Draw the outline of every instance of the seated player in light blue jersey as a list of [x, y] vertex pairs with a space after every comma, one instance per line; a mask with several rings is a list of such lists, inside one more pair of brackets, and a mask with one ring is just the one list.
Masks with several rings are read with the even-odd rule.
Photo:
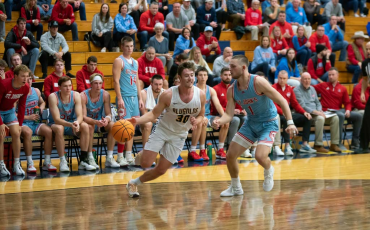
[[113, 150], [115, 145], [115, 141], [110, 131], [115, 122], [110, 121], [112, 119], [110, 103], [110, 94], [106, 91], [102, 89], [103, 83], [103, 77], [100, 73], [95, 73], [90, 76], [90, 89], [87, 89], [81, 93], [83, 119], [89, 126], [90, 132], [89, 137], [90, 135], [88, 154], [88, 163], [94, 167], [99, 168], [95, 161], [94, 157], [92, 153], [93, 145], [93, 138], [94, 132], [108, 132], [107, 142], [107, 146], [108, 150], [105, 165], [107, 167], [117, 168], [128, 165], [128, 164], [125, 160], [119, 163], [117, 163], [113, 157]]
[[[56, 135], [60, 136], [62, 137], [54, 141], [58, 142], [57, 147], [58, 152], [65, 153], [65, 144], [64, 135], [75, 136], [80, 138], [79, 142], [81, 150], [79, 169], [92, 170], [96, 171], [96, 168], [88, 163], [87, 154], [90, 139], [89, 134], [89, 125], [83, 121], [83, 117], [81, 101], [81, 97], [79, 93], [72, 90], [72, 82], [70, 77], [61, 77], [58, 81], [58, 85], [60, 90], [51, 94], [48, 99], [49, 109], [50, 109], [49, 124]], [[70, 170], [64, 155], [60, 157], [60, 172], [69, 172]]]
[[[206, 152], [205, 147], [205, 143], [207, 135], [206, 133], [208, 124], [211, 124], [213, 120], [217, 117], [210, 115], [210, 111], [211, 103], [213, 103], [213, 105], [216, 109], [218, 113], [222, 116], [224, 112], [222, 107], [220, 103], [215, 90], [211, 87], [206, 84], [208, 77], [208, 70], [204, 67], [198, 67], [198, 68], [195, 74], [198, 80], [196, 86], [206, 93], [206, 97], [205, 112], [205, 116], [203, 120], [202, 127], [192, 131], [192, 142], [190, 151], [188, 155], [188, 160], [199, 161], [204, 161], [202, 160], [208, 161], [209, 159]], [[219, 136], [219, 143], [224, 143], [228, 132], [229, 127], [229, 123], [228, 123], [221, 126]], [[200, 150], [199, 155], [196, 153], [196, 149], [198, 141], [199, 141]], [[216, 154], [217, 159], [222, 157]]]
[[286, 130], [292, 138], [298, 131], [294, 124], [289, 106], [287, 102], [282, 95], [277, 92], [265, 79], [256, 75], [252, 75], [248, 73], [249, 60], [243, 55], [235, 55], [230, 62], [230, 69], [233, 79], [236, 79], [232, 86], [228, 88], [227, 93], [228, 102], [225, 112], [221, 118], [213, 120], [213, 126], [216, 128], [231, 121], [234, 114], [235, 103], [239, 103], [247, 113], [248, 119], [242, 126], [239, 131], [234, 137], [227, 153], [227, 164], [231, 179], [231, 184], [228, 189], [222, 192], [220, 196], [235, 196], [244, 194], [242, 186], [240, 182], [237, 158], [247, 149], [257, 141], [258, 143], [256, 150], [255, 157], [257, 161], [264, 169], [264, 178], [263, 189], [266, 191], [271, 191], [274, 184], [273, 177], [274, 173], [274, 169], [268, 156], [270, 152], [274, 139], [275, 135], [279, 130], [277, 119], [277, 111], [274, 102], [280, 106], [288, 121]]

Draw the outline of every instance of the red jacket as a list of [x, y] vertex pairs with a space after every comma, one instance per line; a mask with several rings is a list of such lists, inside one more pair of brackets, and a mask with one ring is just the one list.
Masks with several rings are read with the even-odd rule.
[[[352, 45], [348, 45], [347, 48], [348, 60], [354, 65], [358, 65], [358, 62], [360, 61], [356, 60], [356, 59], [354, 51]], [[366, 59], [364, 53], [364, 49], [363, 51], [362, 46], [357, 46], [358, 50], [359, 48], [359, 52], [360, 52], [363, 59], [364, 60]]]
[[[227, 100], [227, 89], [232, 85], [227, 86], [222, 82], [212, 88], [216, 91], [217, 96], [224, 111], [226, 110]], [[213, 115], [219, 115], [216, 108], [215, 107], [212, 100], [211, 101], [211, 110], [210, 114]], [[239, 105], [236, 102], [235, 109], [239, 109], [241, 111], [244, 109]]]
[[[321, 77], [325, 72], [323, 66], [322, 59], [317, 58], [317, 66], [315, 71], [314, 64], [311, 58], [310, 58], [307, 64], [307, 70], [309, 74], [310, 74], [313, 79], [317, 79]], [[327, 61], [325, 64], [325, 69], [328, 70], [331, 68], [331, 65], [330, 61]]]
[[[304, 114], [306, 112], [300, 105], [297, 100], [294, 92], [292, 87], [288, 85], [285, 86], [285, 90], [284, 91], [278, 83], [275, 84], [271, 86], [276, 89], [287, 101], [290, 106], [298, 113]], [[283, 115], [283, 111], [279, 105], [275, 103], [274, 103], [277, 109], [277, 111], [279, 115]]]
[[[58, 76], [53, 72], [48, 76], [47, 77], [44, 81], [44, 92], [46, 100], [47, 101], [50, 94], [54, 92], [59, 91], [59, 88], [58, 81], [60, 77]], [[67, 76], [64, 74], [63, 72], [63, 76]], [[73, 91], [73, 87], [72, 85], [72, 89]]]
[[[352, 92], [351, 102], [352, 106], [352, 108], [355, 108], [359, 110], [365, 110], [366, 104], [361, 102], [361, 94], [362, 82], [362, 78], [357, 85], [354, 88]], [[369, 98], [370, 92], [370, 88], [369, 86], [365, 92], [365, 94], [366, 102]]]
[[105, 86], [104, 81], [104, 77], [103, 73], [96, 68], [94, 72], [92, 73], [90, 73], [87, 69], [87, 65], [84, 65], [81, 70], [80, 70], [76, 73], [77, 91], [81, 93], [82, 92], [85, 90], [90, 88], [90, 76], [95, 73], [101, 74], [103, 77], [103, 84], [102, 88], [104, 89]]
[[289, 47], [285, 39], [286, 38], [282, 38], [282, 40], [278, 39], [274, 39], [270, 38], [270, 41], [271, 47], [274, 53], [278, 54], [278, 50], [279, 51], [283, 49], [288, 49]]
[[271, 25], [269, 31], [269, 36], [271, 35], [272, 31], [275, 26], [279, 26], [280, 27], [282, 36], [287, 32], [289, 33], [291, 37], [290, 39], [286, 39], [287, 44], [291, 47], [293, 48], [294, 47], [292, 43], [292, 39], [294, 35], [294, 33], [292, 29], [292, 27], [290, 23], [286, 22], [283, 24], [278, 21], [277, 21], [272, 24]]
[[323, 37], [319, 38], [317, 35], [316, 31], [315, 33], [313, 33], [309, 39], [309, 41], [311, 44], [310, 48], [312, 52], [316, 52], [316, 46], [317, 44], [321, 44], [325, 46], [330, 50], [332, 50], [331, 47], [330, 42], [328, 36], [324, 34]]
[[[32, 17], [29, 12], [30, 12], [29, 10], [27, 14], [25, 8], [26, 7], [22, 7], [20, 13], [21, 13], [21, 17], [25, 19], [26, 19], [26, 23], [33, 24], [32, 21], [34, 19], [36, 19], [40, 21], [40, 12], [37, 6], [37, 5], [35, 6], [36, 12], [33, 12], [33, 13]], [[29, 17], [26, 16], [28, 15]]]
[[6, 72], [5, 73], [5, 79], [12, 78], [14, 78], [14, 70], [13, 72], [14, 68], [13, 66], [11, 69], [10, 69]]
[[58, 22], [58, 24], [65, 24], [64, 19], [71, 19], [71, 23], [72, 23], [76, 20], [75, 19], [73, 8], [69, 3], [65, 9], [63, 9], [59, 2], [57, 2], [54, 6], [52, 10], [52, 13], [50, 18], [49, 21], [54, 20]]
[[[208, 48], [208, 45], [212, 44], [212, 41], [214, 41], [218, 42], [217, 38], [213, 36], [211, 37], [209, 41], [208, 42], [204, 34], [205, 33], [201, 33], [199, 38], [197, 39], [196, 44], [200, 49], [202, 55], [209, 56], [211, 52]], [[218, 43], [218, 47], [217, 50], [213, 50], [211, 51], [215, 51], [217, 55], [220, 55], [221, 53], [221, 49]]]
[[143, 81], [146, 85], [150, 85], [150, 80], [155, 74], [159, 74], [160, 75], [165, 79], [165, 73], [162, 61], [158, 58], [156, 56], [153, 61], [149, 61], [146, 57], [146, 53], [144, 52], [142, 56], [137, 60], [138, 62], [139, 67], [138, 72], [139, 79]]
[[148, 31], [148, 33], [154, 33], [154, 27], [156, 23], [161, 22], [163, 25], [164, 23], [164, 17], [162, 13], [159, 12], [158, 11], [156, 15], [152, 15], [149, 9], [147, 11], [141, 14], [140, 19], [139, 27], [139, 31]]
[[261, 25], [262, 23], [262, 15], [260, 10], [253, 10], [253, 8], [248, 8], [246, 12], [245, 13], [245, 17], [244, 26], [254, 26]]
[[351, 111], [351, 103], [348, 94], [347, 89], [338, 82], [337, 83], [334, 88], [331, 82], [324, 82], [313, 86], [319, 95], [320, 93], [321, 95], [321, 102], [323, 111], [327, 111], [329, 109], [333, 109], [337, 110], [342, 109], [342, 104], [346, 105], [345, 106], [345, 110], [347, 110]]

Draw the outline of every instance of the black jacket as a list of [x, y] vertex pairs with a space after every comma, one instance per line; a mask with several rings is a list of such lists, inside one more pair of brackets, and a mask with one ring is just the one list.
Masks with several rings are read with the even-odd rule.
[[[21, 45], [17, 43], [16, 42], [17, 37], [16, 34], [18, 32], [13, 32], [14, 28], [12, 28], [7, 35], [5, 40], [4, 45], [5, 49], [3, 59], [6, 60], [6, 53], [8, 49], [12, 48], [16, 50], [20, 49], [21, 47]], [[34, 48], [39, 48], [39, 44], [33, 35], [31, 31], [27, 31], [26, 34], [26, 35], [30, 40], [31, 41], [30, 45], [27, 45], [26, 50], [28, 51]]]

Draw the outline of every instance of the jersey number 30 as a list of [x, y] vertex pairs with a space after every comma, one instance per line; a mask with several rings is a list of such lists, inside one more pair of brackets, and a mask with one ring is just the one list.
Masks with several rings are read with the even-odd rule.
[[186, 123], [189, 119], [190, 115], [177, 115], [177, 117], [176, 121], [179, 122]]

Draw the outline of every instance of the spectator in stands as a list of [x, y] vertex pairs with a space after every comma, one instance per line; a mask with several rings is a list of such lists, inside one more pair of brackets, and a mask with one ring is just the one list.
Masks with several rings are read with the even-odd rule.
[[362, 83], [363, 79], [361, 79], [357, 85], [353, 89], [351, 98], [352, 110], [358, 112], [363, 115], [365, 110], [367, 101], [369, 100], [370, 90], [370, 83], [369, 80], [367, 85], [368, 85], [364, 94], [365, 94], [365, 102], [363, 102], [361, 101], [361, 97]]
[[93, 18], [92, 25], [92, 38], [100, 43], [102, 47], [101, 52], [112, 51], [112, 36], [113, 20], [111, 16], [110, 15], [110, 11], [109, 6], [106, 2], [101, 5], [100, 13], [95, 14]]
[[342, 8], [347, 12], [349, 12], [349, 10], [353, 10], [354, 12], [354, 17], [367, 17], [364, 13], [363, 15], [364, 5], [361, 0], [345, 0], [347, 1], [342, 1], [343, 3]]
[[66, 76], [64, 73], [64, 61], [61, 59], [55, 59], [54, 64], [54, 72], [51, 73], [44, 81], [44, 93], [46, 101], [48, 101], [48, 96], [54, 92], [59, 91], [59, 89], [58, 80], [62, 77]]
[[330, 55], [330, 53], [326, 46], [317, 43], [316, 48], [316, 53], [313, 57], [309, 59], [308, 63], [307, 68], [308, 73], [311, 75], [311, 84], [313, 85], [317, 85], [318, 83], [327, 82], [328, 80], [328, 70], [332, 67], [329, 59]]
[[[63, 35], [58, 32], [58, 21], [49, 21], [49, 31], [41, 36], [41, 53], [39, 57], [39, 61], [41, 64], [43, 74], [42, 78], [47, 78], [47, 67], [53, 65], [55, 59], [60, 59], [64, 60], [66, 69], [66, 75], [72, 78], [76, 77], [70, 73], [71, 69], [71, 55], [69, 51], [69, 47]], [[60, 52], [60, 47], [62, 49]]]
[[261, 3], [262, 1], [261, 6], [262, 13], [263, 11], [264, 13], [266, 9], [272, 5], [270, 4], [272, 4], [270, 0], [262, 0]]
[[38, 8], [36, 4], [36, 0], [27, 0], [25, 5], [21, 7], [21, 14], [20, 12], [21, 17], [26, 19], [26, 29], [29, 31], [34, 32], [32, 31], [37, 31], [37, 35], [36, 37], [38, 41], [40, 40], [41, 36], [43, 33], [43, 26], [40, 22], [40, 13]]
[[7, 18], [7, 15], [6, 14], [4, 5], [1, 2], [0, 4], [0, 42], [4, 42], [5, 40], [6, 33], [5, 32], [5, 22]]
[[187, 28], [185, 27], [182, 31], [181, 35], [177, 38], [176, 43], [175, 49], [173, 55], [173, 57], [175, 57], [180, 54], [182, 53], [189, 54], [190, 50], [194, 47], [196, 46], [196, 44], [194, 40], [191, 36], [191, 31]]
[[214, 7], [216, 11], [217, 21], [220, 26], [221, 24], [221, 31], [230, 31], [230, 29], [227, 29], [225, 28], [227, 20], [228, 20], [228, 15], [226, 11], [226, 0], [215, 0], [213, 4], [213, 8]]
[[327, 4], [328, 3], [332, 0], [315, 0], [317, 1], [321, 4], [321, 8], [325, 8], [325, 7]]
[[11, 62], [13, 67], [10, 67], [8, 71], [6, 72], [5, 73], [5, 79], [12, 78], [14, 78], [14, 68], [17, 67], [17, 66], [22, 64], [22, 58], [21, 54], [17, 53], [14, 53], [11, 57]]
[[[127, 5], [123, 3], [121, 3], [119, 7], [120, 11], [115, 17], [114, 22], [113, 39], [118, 45], [118, 47], [120, 43], [122, 38], [126, 36], [130, 36], [133, 40], [134, 44], [134, 50], [135, 48], [135, 33], [137, 32], [137, 28], [134, 22], [134, 19], [128, 14], [127, 13]], [[119, 48], [115, 47], [114, 52], [119, 52]]]
[[227, 5], [228, 21], [232, 24], [228, 27], [233, 30], [234, 30], [235, 27], [238, 26], [244, 25], [245, 15], [245, 9], [243, 1], [235, 0], [227, 0]]
[[[128, 3], [128, 9], [127, 13], [133, 18], [136, 28], [139, 28], [140, 15], [148, 10], [148, 5], [146, 0], [129, 0]], [[123, 3], [122, 1], [121, 5]]]
[[293, 32], [296, 33], [298, 26], [303, 26], [305, 30], [308, 37], [310, 37], [312, 33], [312, 27], [311, 27], [309, 22], [307, 19], [306, 14], [303, 8], [301, 6], [300, 8], [301, 1], [299, 0], [293, 0], [292, 3], [293, 5], [294, 6], [286, 10], [287, 16], [287, 22], [289, 22], [292, 26]]
[[204, 31], [205, 27], [212, 27], [215, 32], [215, 36], [219, 41], [219, 39], [221, 32], [221, 27], [222, 26], [218, 25], [215, 8], [213, 8], [213, 0], [205, 0], [205, 5], [201, 6], [197, 9], [197, 13], [196, 18], [200, 26], [200, 31]]
[[345, 31], [345, 19], [343, 13], [342, 6], [339, 2], [339, 0], [332, 0], [332, 1], [327, 3], [325, 7], [324, 15], [326, 16], [326, 20], [327, 20], [332, 16], [337, 16], [337, 22], [342, 30]]
[[149, 86], [151, 82], [152, 77], [155, 75], [161, 75], [164, 81], [163, 86], [166, 90], [168, 87], [168, 82], [165, 78], [165, 73], [163, 65], [160, 59], [156, 57], [155, 51], [155, 47], [148, 47], [141, 57], [137, 60], [139, 66], [138, 70], [139, 84], [139, 88], [140, 90]]
[[166, 22], [167, 30], [169, 34], [169, 50], [172, 51], [174, 50], [174, 43], [176, 39], [180, 36], [182, 32], [184, 27], [188, 28], [190, 32], [191, 29], [188, 18], [185, 14], [185, 13], [181, 11], [181, 7], [180, 3], [177, 2], [173, 4], [173, 11], [168, 14], [166, 18]]
[[320, 3], [314, 0], [308, 0], [304, 2], [303, 8], [306, 14], [307, 20], [311, 23], [309, 24], [313, 25], [317, 23], [318, 25], [322, 25], [324, 20], [323, 16], [320, 13]]
[[275, 84], [278, 80], [278, 76], [281, 71], [284, 70], [287, 72], [288, 76], [287, 84], [293, 87], [295, 87], [299, 86], [300, 82], [300, 74], [295, 56], [295, 52], [294, 49], [290, 48], [287, 51], [287, 55], [281, 59], [276, 69], [275, 74]]
[[309, 73], [305, 72], [306, 73], [302, 73], [300, 86], [294, 88], [294, 92], [296, 96], [298, 102], [304, 110], [311, 114], [312, 118], [311, 122], [312, 121], [315, 125], [315, 141], [314, 148], [317, 152], [326, 153], [329, 151], [323, 147], [323, 135], [324, 125], [330, 125], [331, 143], [329, 150], [336, 152], [341, 152], [341, 149], [338, 147], [339, 143], [339, 119], [337, 115], [327, 118], [323, 111], [322, 112], [322, 107], [315, 90], [311, 85], [311, 77]]
[[216, 78], [214, 74], [209, 67], [206, 61], [202, 57], [200, 48], [198, 46], [194, 46], [190, 51], [189, 60], [190, 61], [194, 63], [196, 67], [196, 69], [200, 66], [201, 66], [207, 69], [208, 73], [208, 76], [207, 85], [212, 86], [218, 84], [220, 79]]
[[163, 16], [165, 19], [168, 13], [169, 13], [168, 4], [168, 0], [151, 0], [151, 3], [156, 2], [158, 3], [158, 11], [163, 14]]
[[[310, 114], [304, 110], [298, 102], [292, 87], [288, 84], [288, 72], [283, 70], [278, 73], [278, 78], [277, 83], [272, 86], [274, 88], [286, 99], [288, 103], [295, 111], [292, 115], [293, 122], [298, 128], [299, 126], [303, 127], [302, 138], [303, 142], [299, 151], [305, 153], [316, 153], [316, 150], [312, 149], [309, 144], [309, 140], [311, 124], [311, 120], [312, 118]], [[280, 106], [275, 103], [280, 119], [281, 128], [283, 129], [283, 138], [285, 142], [285, 155], [293, 155], [292, 152], [290, 144], [289, 146], [290, 139], [289, 135], [285, 130], [287, 126], [287, 121]], [[280, 140], [280, 132], [277, 132], [275, 138], [275, 139]], [[274, 150], [275, 152], [279, 152], [279, 146], [274, 144], [275, 145]], [[293, 52], [295, 50], [291, 49]]]
[[[270, 24], [270, 25], [277, 21], [280, 10], [280, 7], [277, 1], [278, 0], [272, 0], [270, 1], [271, 5], [264, 10], [262, 10], [263, 14], [263, 22], [266, 22]], [[263, 5], [264, 5], [263, 3], [269, 2], [265, 0], [262, 4]]]
[[194, 9], [196, 9], [200, 7], [200, 6], [204, 4], [204, 0], [191, 0], [191, 4]]
[[[86, 21], [86, 15], [85, 2], [84, 4], [83, 0], [68, 0], [68, 2], [73, 8], [73, 12], [79, 11], [80, 19], [82, 21]], [[60, 0], [57, 0], [56, 3], [57, 5], [57, 2]]]
[[344, 36], [341, 30], [337, 24], [337, 17], [335, 16], [331, 16], [329, 22], [323, 25], [323, 26], [325, 30], [325, 35], [327, 35], [329, 39], [331, 47], [332, 47], [332, 52], [340, 51], [339, 61], [345, 61], [347, 54], [347, 50], [348, 42], [344, 40]]
[[[140, 42], [140, 45], [141, 49], [146, 49], [148, 41], [149, 41], [150, 37], [154, 36], [155, 34], [154, 27], [156, 23], [164, 23], [164, 18], [162, 14], [163, 13], [158, 12], [158, 4], [157, 2], [153, 2], [150, 6], [149, 10], [143, 13], [140, 17], [140, 23], [139, 27], [138, 38]], [[163, 36], [167, 38], [168, 40], [169, 35], [167, 31], [163, 31]]]
[[[342, 141], [343, 135], [342, 136], [344, 120], [347, 119], [353, 123], [352, 145], [355, 149], [359, 147], [359, 137], [362, 121], [362, 115], [357, 112], [351, 111], [351, 104], [346, 87], [342, 86], [338, 81], [338, 72], [337, 68], [333, 67], [329, 70], [328, 78], [330, 80], [313, 86], [318, 94], [321, 94], [321, 102], [323, 109], [323, 111], [327, 111], [329, 109], [333, 110], [339, 117], [340, 144]], [[341, 144], [338, 146], [343, 150], [347, 149]], [[344, 109], [341, 108], [344, 103]]]
[[278, 15], [278, 20], [271, 25], [269, 30], [269, 34], [271, 37], [274, 27], [278, 26], [280, 29], [281, 36], [285, 39], [287, 44], [289, 47], [293, 47], [292, 43], [292, 39], [294, 35], [291, 24], [286, 21], [286, 15], [285, 11], [280, 11]]
[[275, 61], [277, 61], [279, 60], [286, 55], [287, 50], [289, 47], [285, 39], [281, 34], [281, 30], [279, 26], [275, 26], [270, 36], [270, 44], [275, 55]]
[[57, 29], [61, 32], [64, 32], [69, 30], [73, 31], [72, 32], [73, 41], [77, 41], [79, 40], [78, 35], [78, 30], [77, 25], [75, 21], [75, 15], [74, 17], [73, 6], [69, 5], [67, 0], [60, 0], [53, 8], [52, 14], [51, 16], [51, 20], [56, 21], [57, 21], [59, 25], [59, 29]]
[[369, 151], [370, 135], [370, 102], [369, 98], [366, 97], [366, 89], [370, 82], [370, 77], [369, 79], [370, 73], [370, 42], [366, 42], [366, 49], [367, 57], [364, 61], [362, 65], [362, 86], [360, 98], [361, 102], [366, 104], [363, 116], [363, 120], [361, 129], [360, 134], [360, 140], [361, 148], [356, 152], [363, 153], [368, 153]]
[[173, 60], [172, 55], [167, 52], [169, 52], [168, 43], [168, 39], [163, 36], [162, 34], [164, 30], [164, 24], [159, 22], [155, 24], [154, 30], [156, 34], [154, 35], [156, 36], [151, 37], [149, 41], [149, 46], [151, 46], [155, 48], [156, 57], [157, 57], [161, 60], [164, 67], [168, 66], [167, 67], [167, 73], [169, 74], [171, 68], [173, 64]]
[[87, 64], [84, 65], [81, 70], [77, 71], [76, 75], [77, 89], [78, 92], [81, 93], [86, 90], [91, 88], [90, 85], [90, 76], [93, 74], [99, 74], [101, 75], [103, 79], [102, 87], [104, 90], [105, 85], [104, 80], [104, 76], [102, 72], [98, 70], [97, 65], [98, 65], [98, 61], [96, 57], [94, 56], [89, 56], [87, 60]]
[[5, 2], [4, 0], [5, 9], [6, 10], [2, 12], [7, 12], [7, 19], [9, 22], [12, 18], [12, 11], [20, 11], [22, 6], [26, 3], [26, 0], [6, 0]]
[[229, 67], [230, 61], [233, 55], [233, 51], [230, 47], [226, 47], [223, 52], [223, 55], [216, 58], [213, 64], [213, 72], [217, 78], [221, 76], [221, 72], [222, 68], [227, 67]]
[[175, 61], [172, 66], [170, 70], [168, 81], [169, 83], [169, 87], [172, 87], [174, 84], [174, 80], [177, 75], [178, 66], [182, 63], [188, 61], [188, 54], [182, 53], [177, 56], [176, 55]]
[[207, 62], [208, 63], [213, 63], [216, 58], [220, 56], [221, 52], [221, 47], [220, 49], [219, 43], [216, 37], [212, 36], [213, 32], [213, 28], [211, 26], [207, 26], [197, 41], [196, 45], [200, 48], [202, 54]]
[[335, 64], [335, 53], [333, 53], [331, 47], [329, 39], [327, 35], [325, 35], [325, 31], [324, 27], [320, 25], [320, 26], [317, 27], [317, 31], [314, 33], [313, 33], [309, 39], [309, 41], [311, 44], [310, 48], [313, 54], [313, 56], [316, 52], [316, 45], [319, 44], [324, 45], [328, 50], [331, 66], [334, 66]]
[[275, 65], [275, 56], [271, 47], [270, 46], [270, 40], [268, 36], [262, 36], [261, 39], [260, 45], [255, 48], [254, 52], [253, 61], [251, 64], [251, 71], [249, 71], [253, 74], [256, 74], [256, 72], [261, 71], [265, 74], [264, 75], [268, 77], [269, 82], [273, 84], [274, 82], [276, 68]]
[[37, 6], [39, 10], [40, 14], [41, 21], [42, 20], [48, 21], [51, 16], [54, 5], [51, 4], [52, 1], [50, 0], [37, 0]]
[[187, 17], [189, 21], [189, 25], [190, 25], [193, 36], [196, 41], [199, 37], [200, 28], [199, 30], [199, 24], [197, 23], [195, 10], [193, 8], [190, 3], [191, 3], [191, 0], [184, 0], [182, 5], [181, 6], [181, 10]]
[[261, 32], [263, 33], [263, 36], [268, 36], [269, 31], [269, 27], [267, 25], [263, 24], [262, 23], [262, 14], [260, 10], [259, 9], [260, 4], [259, 0], [253, 0], [252, 3], [252, 8], [250, 8], [246, 11], [245, 16], [244, 27], [245, 25], [246, 30], [251, 31], [251, 40], [253, 40], [257, 41], [258, 39], [258, 33]]
[[351, 39], [354, 39], [354, 42], [348, 45], [348, 55], [346, 63], [346, 67], [349, 72], [354, 73], [353, 77], [352, 78], [352, 83], [357, 83], [359, 79], [361, 72], [362, 63], [366, 58], [366, 49], [364, 45], [364, 40], [369, 38], [370, 37], [366, 35], [365, 36], [363, 31], [358, 31], [360, 32], [355, 32], [354, 36], [351, 37]]
[[22, 55], [22, 63], [28, 66], [32, 73], [34, 74], [35, 69], [37, 60], [39, 53], [39, 43], [35, 39], [32, 33], [26, 30], [26, 19], [20, 17], [17, 21], [17, 25], [14, 26], [7, 35], [4, 44], [5, 48], [3, 60], [7, 60], [9, 67], [13, 67], [12, 66], [10, 59], [14, 53], [18, 53]]
[[308, 40], [309, 37], [307, 35], [305, 30], [303, 26], [298, 26], [297, 30], [297, 34], [294, 36], [292, 41], [293, 43], [294, 48], [297, 53], [296, 54], [296, 58], [298, 63], [302, 64], [302, 66], [307, 66], [308, 61], [311, 57], [312, 56], [312, 52], [310, 48], [311, 44]]
[[0, 60], [0, 80], [4, 80], [5, 78], [5, 70], [8, 66], [5, 60]]

